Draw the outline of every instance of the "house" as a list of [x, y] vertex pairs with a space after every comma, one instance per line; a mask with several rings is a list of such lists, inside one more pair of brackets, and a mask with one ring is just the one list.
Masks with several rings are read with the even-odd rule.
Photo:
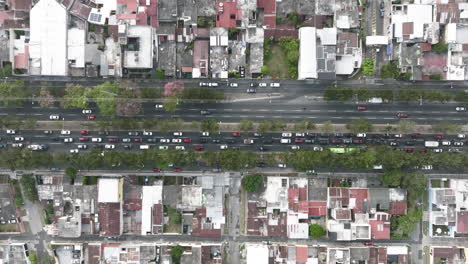
[[317, 58], [316, 49], [317, 45], [316, 36], [316, 28], [312, 27], [303, 27], [299, 29], [300, 51], [298, 70], [298, 80], [313, 79], [318, 79], [317, 68]]
[[246, 247], [246, 264], [268, 264], [269, 254], [268, 246], [264, 244], [247, 244]]
[[237, 7], [237, 1], [216, 1], [216, 27], [221, 27], [234, 28], [238, 27], [241, 23], [242, 11], [241, 9]]
[[337, 34], [336, 55], [336, 75], [348, 75], [352, 74], [355, 70], [360, 68], [362, 63], [362, 49], [361, 42], [359, 39], [358, 33], [350, 32], [340, 32]]
[[468, 181], [461, 179], [451, 179], [447, 181], [448, 187], [431, 187], [429, 190], [429, 210], [430, 214], [429, 221], [429, 235], [433, 237], [451, 237], [466, 236], [468, 233], [468, 210], [467, 212], [468, 202], [465, 197], [468, 190]]
[[130, 26], [120, 25], [118, 31], [125, 30], [126, 27], [126, 37], [124, 53], [124, 62], [123, 67], [129, 69], [152, 69], [153, 65], [153, 37], [152, 30], [151, 26], [141, 25]]
[[257, 0], [257, 10], [262, 11], [263, 11], [263, 25], [265, 29], [275, 29], [277, 25], [276, 24], [276, 0]]
[[468, 39], [465, 34], [468, 34], [468, 24], [450, 23], [446, 25], [445, 32], [445, 41], [448, 45], [447, 60], [447, 67], [446, 80], [464, 80], [468, 79], [468, 75], [466, 73], [467, 69], [468, 51]]
[[123, 222], [122, 205], [122, 195], [123, 179], [113, 178], [100, 178], [98, 182], [98, 218], [99, 232], [100, 236], [117, 236], [121, 235], [123, 231], [123, 227], [122, 222]]
[[67, 33], [68, 15], [65, 6], [55, 0], [41, 0], [31, 9], [30, 16], [30, 29], [29, 52], [30, 61], [29, 66], [29, 71], [31, 75], [49, 75], [64, 76], [68, 75], [67, 39]]
[[163, 232], [162, 228], [163, 224], [162, 220], [163, 216], [162, 191], [162, 183], [161, 181], [149, 186], [143, 186], [142, 193], [142, 213], [141, 217], [142, 221], [141, 226], [141, 235], [154, 234], [158, 234]]
[[439, 25], [434, 18], [434, 5], [414, 4], [408, 4], [406, 5], [393, 5], [391, 17], [392, 25], [392, 34], [398, 43], [405, 42], [405, 43], [426, 42], [433, 44], [437, 43], [439, 40]]
[[430, 264], [459, 263], [466, 263], [467, 259], [466, 253], [467, 249], [468, 248], [459, 247], [455, 246], [451, 247], [445, 246], [432, 246], [430, 252], [431, 253]]

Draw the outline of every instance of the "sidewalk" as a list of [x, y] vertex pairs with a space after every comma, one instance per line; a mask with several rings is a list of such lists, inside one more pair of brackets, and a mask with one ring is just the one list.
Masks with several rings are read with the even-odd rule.
[[[60, 130], [64, 129], [73, 131], [86, 130], [99, 130], [96, 122], [92, 121], [65, 121], [61, 122], [51, 121], [38, 121], [35, 130]], [[373, 127], [373, 133], [394, 133], [398, 132], [398, 124], [375, 124]], [[224, 123], [220, 122], [220, 132], [240, 132], [240, 123]], [[424, 134], [433, 133], [431, 125], [416, 125], [413, 130], [408, 133], [420, 133]], [[182, 122], [177, 130], [185, 132], [199, 132], [200, 130], [194, 127], [192, 122]], [[346, 124], [333, 124], [333, 133], [348, 133], [351, 131], [346, 128]], [[160, 131], [157, 129], [143, 127], [143, 122], [139, 122], [139, 128], [129, 129], [110, 129], [110, 131], [118, 131], [141, 130]], [[307, 132], [324, 133], [323, 124], [316, 124], [316, 129], [311, 130], [307, 130]], [[287, 131], [296, 132], [294, 128], [295, 123], [287, 123], [287, 127], [282, 131]], [[463, 132], [468, 132], [468, 124], [461, 127]], [[258, 123], [254, 123], [254, 128], [252, 132], [256, 131], [255, 127], [257, 127]], [[387, 132], [387, 127], [392, 127], [392, 131]], [[299, 132], [304, 132], [304, 130], [296, 130]], [[451, 134], [457, 134], [456, 132]]]

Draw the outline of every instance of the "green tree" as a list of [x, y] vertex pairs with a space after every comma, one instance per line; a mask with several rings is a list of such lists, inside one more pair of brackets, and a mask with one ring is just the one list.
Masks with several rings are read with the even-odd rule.
[[325, 133], [332, 133], [334, 130], [334, 126], [332, 122], [331, 121], [327, 121], [323, 123], [321, 130]]
[[0, 96], [2, 99], [1, 101], [5, 107], [19, 107], [23, 105], [27, 96], [25, 89], [25, 85], [23, 81], [14, 81], [10, 82], [0, 82]]
[[29, 257], [28, 257], [30, 262], [32, 263], [30, 264], [37, 264], [37, 256], [36, 252], [30, 252]]
[[74, 184], [75, 179], [77, 175], [78, 171], [76, 168], [72, 167], [68, 167], [65, 171], [65, 175], [69, 178], [70, 182], [70, 184]]
[[310, 225], [309, 226], [309, 236], [315, 239], [318, 239], [326, 235], [326, 231], [321, 225], [317, 224], [312, 224]]
[[382, 181], [386, 186], [394, 188], [396, 187], [400, 187], [401, 185], [402, 180], [405, 175], [405, 173], [400, 170], [386, 170], [383, 175], [382, 180]]
[[374, 72], [374, 61], [372, 59], [366, 58], [368, 59], [365, 59], [362, 65], [363, 73], [363, 74], [367, 76], [371, 76]]
[[105, 116], [109, 116], [113, 117], [116, 113], [116, 97], [118, 96], [119, 90], [118, 86], [116, 82], [106, 82], [96, 86], [91, 89], [86, 89], [85, 94], [88, 97], [92, 98], [96, 103], [100, 111], [101, 115]]
[[25, 174], [21, 176], [20, 182], [22, 186], [24, 193], [27, 199], [31, 201], [37, 201], [38, 199], [38, 193], [37, 193], [35, 177], [31, 174]]
[[0, 68], [0, 77], [8, 77], [12, 75], [12, 68], [11, 63], [9, 63], [2, 68]]
[[174, 97], [166, 97], [163, 103], [163, 107], [165, 111], [172, 114], [175, 113], [176, 110], [178, 105], [178, 99]]
[[[400, 216], [396, 218], [396, 224], [392, 221], [394, 229], [392, 233], [392, 237], [397, 238], [406, 238], [410, 236], [416, 229], [418, 224], [422, 218], [422, 212], [421, 208], [410, 208], [408, 211], [407, 215]], [[393, 221], [393, 216], [392, 219]]]
[[62, 107], [66, 109], [71, 108], [79, 108], [83, 109], [87, 108], [89, 103], [89, 99], [85, 94], [86, 89], [84, 86], [80, 85], [71, 85], [65, 89], [65, 94], [62, 99], [61, 104]]
[[211, 133], [214, 133], [218, 132], [220, 127], [219, 126], [218, 122], [216, 122], [216, 120], [209, 119], [211, 120], [202, 120], [200, 123], [200, 129], [203, 131], [207, 131]]
[[27, 130], [34, 130], [36, 128], [37, 124], [37, 119], [35, 118], [30, 117], [26, 119], [25, 119], [20, 126], [21, 127]]
[[294, 128], [296, 131], [311, 130], [315, 129], [316, 127], [316, 126], [313, 122], [304, 120], [305, 121], [301, 121], [294, 124]]
[[271, 125], [269, 121], [265, 120], [263, 121], [262, 121], [258, 124], [257, 129], [258, 132], [263, 134], [270, 131], [271, 129]]
[[253, 174], [255, 175], [248, 175], [243, 177], [242, 180], [242, 186], [246, 192], [255, 192], [259, 190], [263, 184], [263, 179], [262, 175], [258, 174]]
[[448, 44], [446, 44], [446, 43], [442, 41], [436, 44], [432, 45], [432, 51], [433, 51], [440, 54], [445, 53], [447, 53], [448, 49]]
[[343, 102], [351, 100], [353, 96], [353, 91], [351, 88], [335, 87], [330, 87], [332, 88], [327, 88], [324, 93], [324, 99], [327, 101], [341, 101]]
[[398, 124], [398, 129], [403, 133], [409, 133], [413, 131], [415, 131], [416, 125], [416, 123], [412, 121], [406, 120], [400, 120]]
[[172, 263], [175, 264], [180, 264], [180, 260], [182, 255], [184, 251], [182, 247], [179, 245], [178, 245], [171, 248], [170, 253], [172, 259]]
[[441, 133], [446, 134], [452, 132], [457, 132], [461, 131], [461, 125], [456, 123], [452, 123], [447, 121], [443, 121], [436, 124], [431, 125], [432, 130], [437, 133]]
[[432, 73], [434, 74], [430, 74], [429, 77], [430, 80], [442, 80], [442, 74], [438, 73]]
[[382, 64], [381, 70], [380, 77], [384, 79], [397, 79], [400, 74], [400, 70], [398, 66], [398, 62], [394, 60], [395, 61], [391, 61], [391, 63], [383, 65]]
[[354, 119], [351, 123], [347, 124], [347, 128], [351, 130], [352, 132], [356, 134], [357, 133], [368, 132], [372, 131], [372, 125], [368, 120], [361, 118], [357, 119]]
[[241, 120], [240, 123], [240, 129], [243, 133], [244, 132], [252, 131], [254, 127], [254, 125], [253, 121], [249, 120]]
[[261, 68], [261, 73], [264, 75], [268, 75], [269, 73], [269, 69], [267, 65], [263, 65]]
[[165, 71], [161, 68], [157, 68], [155, 74], [155, 75], [157, 79], [164, 80], [165, 78]]
[[53, 95], [51, 94], [50, 90], [46, 87], [41, 87], [38, 100], [40, 106], [44, 108], [47, 108], [53, 106], [55, 99]]

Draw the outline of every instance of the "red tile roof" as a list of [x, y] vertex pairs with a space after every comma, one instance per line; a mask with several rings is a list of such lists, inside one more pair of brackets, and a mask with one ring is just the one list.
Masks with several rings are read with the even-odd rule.
[[288, 191], [288, 202], [291, 203], [297, 202], [299, 197], [299, 189], [297, 188], [289, 188]]
[[30, 10], [31, 8], [32, 0], [9, 0], [8, 3], [9, 6], [11, 10]]
[[87, 250], [88, 251], [87, 256], [88, 254], [87, 263], [90, 264], [99, 264], [100, 262], [101, 250], [101, 246], [99, 245], [88, 245]]
[[196, 68], [200, 68], [201, 73], [206, 75], [208, 73], [209, 61], [209, 41], [207, 40], [195, 40], [194, 46], [193, 63], [193, 67]]
[[217, 237], [221, 237], [221, 229], [214, 229], [212, 224], [206, 222], [206, 208], [199, 208], [195, 210], [192, 223], [192, 235], [196, 236], [205, 237], [210, 237], [212, 238]]
[[343, 220], [350, 219], [351, 217], [351, 213], [350, 209], [337, 209], [335, 210], [336, 214], [336, 219], [338, 220], [342, 219]]
[[139, 5], [140, 7], [144, 7], [144, 12], [139, 12], [137, 15], [137, 25], [150, 25], [153, 27], [157, 27], [158, 25], [157, 13], [158, 7], [158, 0], [150, 0], [149, 5], [146, 5], [147, 1], [145, 0], [139, 0]]
[[121, 215], [121, 207], [120, 203], [99, 203], [99, 214], [98, 218], [100, 227], [100, 236], [117, 236], [121, 234], [120, 229], [121, 231], [121, 221], [120, 223]]
[[387, 263], [387, 248], [385, 247], [379, 247], [378, 250], [378, 263]]
[[313, 201], [309, 202], [309, 216], [316, 216], [314, 217], [325, 216], [327, 213], [327, 207], [326, 209], [327, 203], [324, 201], [318, 201], [312, 202]]
[[371, 227], [371, 235], [372, 239], [390, 239], [390, 224], [383, 221], [373, 220], [369, 220], [369, 224]]
[[216, 12], [217, 10], [216, 19], [216, 27], [237, 27], [236, 21], [241, 19], [241, 10], [237, 8], [237, 1], [230, 2], [224, 1], [217, 1], [216, 4]]
[[432, 49], [432, 45], [429, 43], [420, 43], [421, 49], [424, 52], [431, 51]]
[[263, 23], [266, 27], [268, 29], [274, 29], [276, 26], [276, 17], [274, 16], [265, 16], [264, 19], [264, 23]]
[[446, 4], [436, 4], [436, 10], [437, 12], [436, 17], [436, 21], [439, 22], [443, 24], [454, 23], [458, 23], [460, 19], [460, 12], [459, 8], [458, 3], [450, 3]]
[[163, 223], [162, 218], [163, 220], [163, 208], [162, 204], [155, 204], [153, 207], [153, 224], [156, 225], [162, 225]]
[[264, 25], [268, 28], [275, 28], [276, 26], [276, 0], [257, 0], [257, 8], [262, 9], [263, 9], [264, 13]]
[[308, 254], [308, 247], [306, 246], [296, 246], [296, 262], [299, 263], [305, 263], [307, 262]]
[[407, 202], [405, 201], [398, 201], [396, 202], [392, 202], [390, 203], [389, 214], [394, 215], [406, 215], [407, 213]]
[[363, 213], [369, 208], [364, 208], [365, 205], [364, 204], [369, 198], [369, 193], [368, 189], [349, 189], [349, 197], [350, 199], [353, 198], [355, 199], [355, 203], [354, 212], [357, 213]]
[[[264, 30], [264, 38], [267, 39], [273, 38], [274, 39], [278, 39], [281, 37], [291, 37], [297, 39], [298, 37], [298, 30], [292, 25], [276, 25], [275, 28], [268, 28]], [[276, 24], [276, 20], [275, 18], [275, 22]]]
[[462, 44], [462, 50], [464, 51], [468, 51], [468, 44]]
[[[268, 225], [267, 228], [268, 232], [268, 236], [280, 236], [282, 237], [287, 236], [287, 215], [284, 211], [283, 213], [280, 213], [278, 223], [278, 225]], [[272, 217], [272, 215], [270, 213], [268, 217]]]
[[80, 18], [84, 20], [87, 20], [91, 11], [91, 7], [85, 5], [79, 1], [74, 1], [72, 8], [70, 10], [70, 14], [71, 14]]
[[460, 211], [462, 212], [457, 212], [457, 233], [468, 233], [468, 211]]

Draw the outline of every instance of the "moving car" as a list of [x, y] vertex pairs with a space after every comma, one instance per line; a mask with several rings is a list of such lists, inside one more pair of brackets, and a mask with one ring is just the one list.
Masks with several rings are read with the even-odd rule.
[[407, 118], [410, 116], [406, 113], [398, 113], [397, 116], [399, 118]]
[[16, 131], [14, 130], [6, 130], [6, 134], [16, 134]]
[[70, 135], [71, 133], [71, 131], [69, 130], [61, 130], [61, 135]]
[[50, 115], [49, 118], [51, 120], [59, 120], [60, 118], [60, 116], [58, 115]]
[[256, 93], [256, 89], [254, 88], [248, 88], [246, 92], [249, 93]]
[[181, 143], [182, 141], [182, 139], [178, 138], [174, 138], [170, 141], [173, 143]]
[[232, 87], [238, 87], [238, 83], [230, 83], [229, 86]]
[[277, 167], [281, 168], [285, 168], [288, 166], [285, 164], [281, 163], [277, 165], [279, 166]]
[[288, 138], [292, 137], [292, 133], [284, 132], [286, 133], [282, 133], [282, 137]]
[[267, 83], [259, 83], [259, 87], [267, 87]]
[[70, 149], [70, 153], [79, 153], [79, 149]]
[[80, 133], [82, 135], [88, 135], [89, 133], [89, 131], [87, 130], [81, 130]]
[[102, 138], [92, 138], [92, 140], [90, 141], [95, 142], [102, 142]]
[[209, 137], [210, 133], [208, 132], [202, 132], [201, 135], [203, 137]]
[[163, 104], [156, 104], [155, 107], [155, 109], [163, 109]]
[[240, 137], [241, 136], [240, 132], [233, 132], [230, 134], [234, 137]]
[[168, 146], [159, 146], [159, 150], [168, 150]]
[[206, 110], [201, 110], [200, 113], [202, 115], [209, 115], [212, 113], [210, 111]]
[[280, 83], [272, 83], [271, 82], [270, 87], [280, 87]]
[[457, 138], [463, 139], [466, 138], [466, 135], [464, 134], [459, 134], [458, 133]]
[[80, 137], [79, 140], [81, 142], [89, 141], [90, 138], [88, 137]]
[[203, 151], [204, 149], [204, 147], [202, 146], [195, 146], [194, 150], [195, 149], [197, 151]]
[[64, 138], [63, 141], [65, 143], [72, 143], [73, 142], [73, 138]]
[[127, 133], [129, 134], [127, 135], [132, 136], [138, 136], [139, 133], [137, 132], [132, 131]]
[[151, 136], [154, 134], [152, 132], [148, 131], [144, 131], [143, 134], [143, 136]]
[[105, 147], [105, 149], [115, 149], [115, 145], [111, 144], [106, 144]]
[[45, 129], [44, 134], [53, 134], [53, 131], [51, 130], [46, 130]]
[[456, 111], [459, 112], [467, 111], [465, 110], [467, 109], [463, 106], [458, 106], [457, 108], [456, 106]]
[[24, 137], [20, 136], [16, 137], [14, 139], [15, 142], [19, 142], [24, 141]]
[[96, 118], [96, 116], [95, 115], [91, 115], [86, 118], [89, 120], [95, 120]]
[[87, 149], [87, 145], [85, 144], [79, 144], [81, 145], [77, 145], [78, 149]]
[[368, 109], [367, 106], [357, 106], [357, 110], [360, 111], [364, 111]]
[[364, 133], [358, 133], [357, 136], [359, 138], [365, 138], [366, 136], [366, 134]]
[[175, 146], [175, 149], [178, 150], [184, 151], [185, 149], [185, 147], [183, 146]]
[[82, 113], [85, 114], [91, 114], [92, 112], [93, 111], [89, 109], [86, 109], [82, 110]]
[[183, 132], [173, 132], [173, 136], [179, 137], [183, 136]]

